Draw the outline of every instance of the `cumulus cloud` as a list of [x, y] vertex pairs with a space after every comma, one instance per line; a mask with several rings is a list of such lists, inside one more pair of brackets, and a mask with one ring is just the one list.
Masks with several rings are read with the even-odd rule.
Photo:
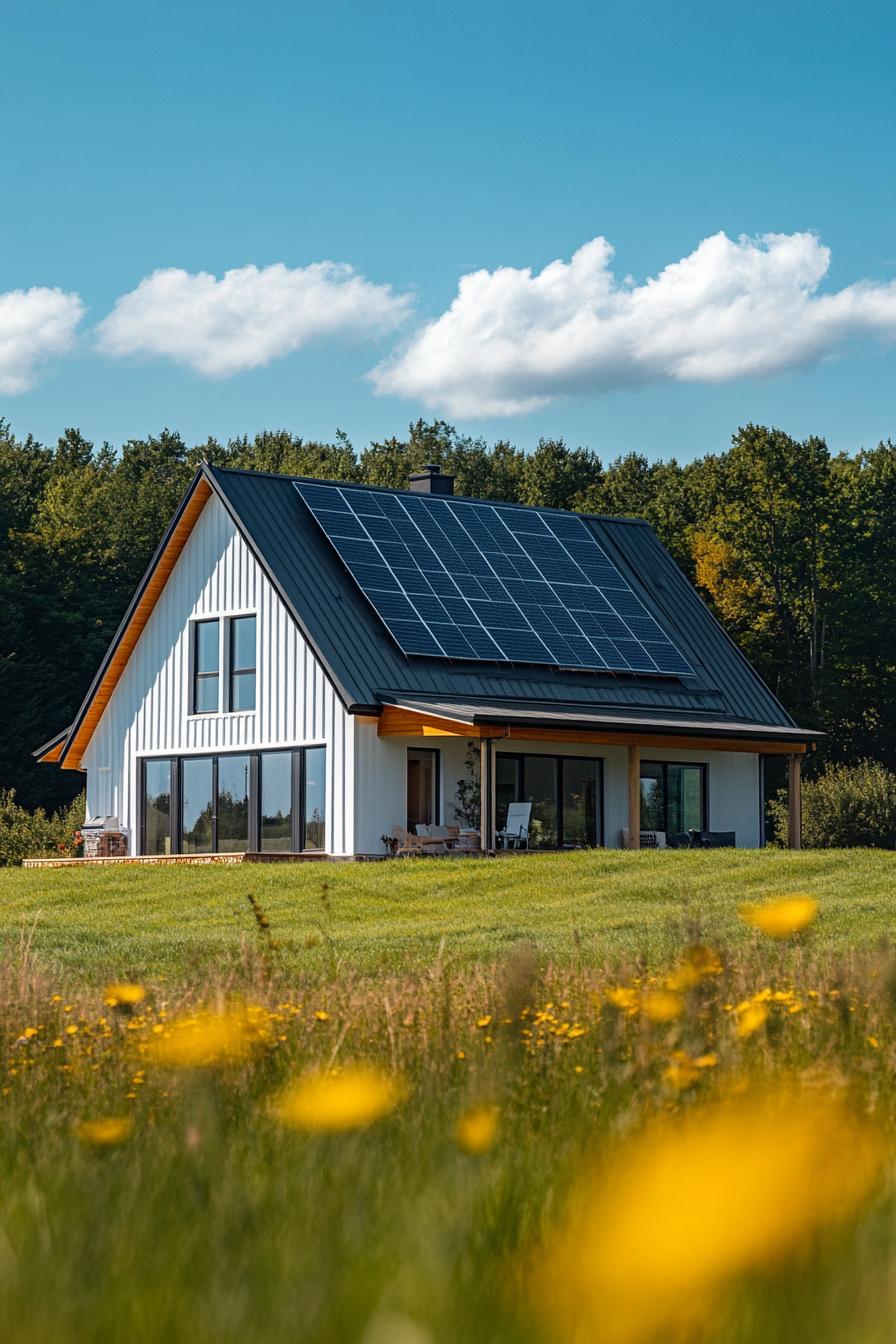
[[0, 394], [17, 394], [27, 391], [35, 385], [38, 364], [49, 356], [64, 353], [72, 347], [76, 330], [85, 310], [79, 295], [56, 288], [35, 287], [27, 290], [15, 290], [0, 294]]
[[181, 269], [160, 269], [145, 277], [135, 289], [119, 298], [110, 314], [99, 324], [96, 335], [99, 349], [110, 356], [140, 355], [165, 357], [213, 378], [221, 378], [268, 363], [316, 339], [329, 336], [370, 336], [394, 329], [405, 317], [412, 303], [409, 296], [396, 294], [390, 286], [371, 283], [349, 266], [326, 261], [292, 269], [280, 263], [262, 268], [251, 265], [227, 271], [221, 279], [204, 272], [193, 274]]
[[584, 392], [601, 392], [665, 381], [717, 383], [744, 377], [765, 377], [819, 362], [858, 337], [896, 338], [896, 284], [863, 281], [832, 293], [817, 293], [830, 265], [830, 252], [813, 233], [771, 234], [734, 241], [721, 232], [704, 240], [692, 253], [641, 284], [616, 277], [611, 268], [614, 248], [601, 236], [583, 245], [569, 261], [555, 260], [535, 275], [531, 268], [482, 270], [463, 276], [451, 308], [415, 333], [405, 348], [370, 372], [376, 391], [420, 400], [431, 408], [458, 416], [497, 416], [530, 412], [562, 396]]

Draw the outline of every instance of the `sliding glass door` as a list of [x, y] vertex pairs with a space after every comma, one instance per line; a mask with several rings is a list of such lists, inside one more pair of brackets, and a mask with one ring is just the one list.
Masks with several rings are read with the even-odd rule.
[[205, 854], [209, 853], [325, 851], [326, 847], [326, 747], [319, 746], [292, 750], [144, 760], [141, 766], [141, 853]]
[[537, 754], [521, 755], [498, 752], [496, 756], [496, 820], [499, 831], [506, 822], [508, 805], [512, 802], [530, 802], [532, 807], [530, 822], [530, 847], [546, 849], [595, 847], [602, 843], [602, 760]]
[[642, 762], [640, 770], [641, 828], [674, 834], [706, 829], [706, 766], [702, 764], [686, 764], [666, 762]]

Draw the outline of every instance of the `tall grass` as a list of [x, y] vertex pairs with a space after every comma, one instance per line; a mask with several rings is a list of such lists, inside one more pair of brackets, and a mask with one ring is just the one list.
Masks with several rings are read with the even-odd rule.
[[[602, 965], [585, 956], [544, 963], [526, 943], [489, 962], [455, 964], [444, 946], [423, 966], [395, 972], [357, 973], [345, 962], [302, 974], [278, 948], [277, 931], [260, 907], [238, 958], [200, 975], [160, 977], [129, 994], [97, 982], [70, 993], [23, 936], [0, 960], [0, 1024], [5, 1072], [0, 1108], [0, 1324], [15, 1341], [303, 1341], [378, 1344], [596, 1339], [710, 1338], [734, 1341], [889, 1341], [896, 1307], [892, 1202], [880, 1164], [837, 1219], [807, 1210], [790, 1241], [771, 1256], [745, 1258], [705, 1291], [713, 1311], [678, 1318], [594, 1317], [589, 1264], [572, 1264], [569, 1200], [589, 1188], [603, 1164], [623, 1173], [640, 1149], [627, 1147], [660, 1121], [679, 1129], [722, 1106], [785, 1094], [791, 1110], [836, 1097], [852, 1152], [831, 1148], [824, 1166], [855, 1163], [860, 1134], [888, 1147], [896, 1118], [896, 965], [888, 952], [831, 954], [819, 926], [780, 944], [758, 933], [696, 954], [706, 936], [697, 925], [682, 931], [678, 953], [657, 961], [640, 955]], [[346, 1076], [357, 1063], [403, 1084], [381, 1120], [337, 1133], [290, 1128], [276, 1107], [285, 1086], [315, 1070]], [[158, 1045], [213, 1022], [243, 1023], [246, 1004], [255, 1006], [250, 1040], [199, 1067], [177, 1067]], [[692, 1172], [680, 1192], [682, 1229], [696, 1182], [724, 1183], [756, 1154], [733, 1152], [710, 1172]], [[466, 1141], [457, 1120], [487, 1108], [498, 1122], [481, 1144]], [[771, 1236], [783, 1215], [771, 1188], [753, 1219], [766, 1217]], [[98, 1142], [83, 1122], [120, 1121], [112, 1142]], [[643, 1208], [643, 1245], [650, 1245], [659, 1212]], [[723, 1219], [718, 1235], [740, 1237]]]

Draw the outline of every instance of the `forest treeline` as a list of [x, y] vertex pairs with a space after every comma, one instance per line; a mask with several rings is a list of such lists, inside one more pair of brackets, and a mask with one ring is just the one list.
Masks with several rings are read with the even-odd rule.
[[397, 487], [405, 487], [409, 472], [433, 461], [455, 475], [457, 493], [486, 498], [646, 518], [748, 657], [798, 721], [827, 731], [826, 758], [848, 762], [870, 757], [896, 765], [896, 445], [889, 441], [854, 455], [832, 454], [822, 438], [795, 439], [780, 430], [751, 425], [738, 430], [727, 450], [683, 464], [628, 454], [606, 463], [593, 451], [545, 438], [529, 454], [502, 440], [493, 444], [466, 437], [444, 422], [416, 422], [405, 437], [372, 443], [360, 452], [338, 431], [332, 443], [309, 442], [284, 430], [188, 446], [175, 432], [97, 447], [69, 428], [52, 448], [16, 434], [0, 420], [0, 692], [4, 711], [0, 747], [0, 786], [17, 788], [20, 803], [57, 807], [81, 788], [81, 776], [34, 763], [32, 749], [70, 722], [180, 498], [202, 458], [216, 464]]

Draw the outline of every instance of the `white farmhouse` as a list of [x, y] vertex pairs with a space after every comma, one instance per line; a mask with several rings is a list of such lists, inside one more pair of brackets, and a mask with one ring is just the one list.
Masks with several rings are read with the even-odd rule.
[[[378, 856], [395, 827], [469, 826], [475, 846], [492, 851], [512, 803], [530, 803], [529, 843], [544, 848], [726, 842], [753, 848], [763, 843], [762, 771], [765, 756], [785, 753], [790, 763], [791, 844], [799, 845], [799, 764], [820, 734], [798, 728], [716, 621], [648, 526], [642, 522], [457, 498], [450, 477], [428, 467], [400, 491], [217, 468], [203, 463], [178, 509], [72, 725], [35, 754], [87, 775], [88, 817], [114, 818], [128, 857], [220, 854]], [[458, 783], [472, 764], [482, 791], [481, 821], [458, 813]]]

